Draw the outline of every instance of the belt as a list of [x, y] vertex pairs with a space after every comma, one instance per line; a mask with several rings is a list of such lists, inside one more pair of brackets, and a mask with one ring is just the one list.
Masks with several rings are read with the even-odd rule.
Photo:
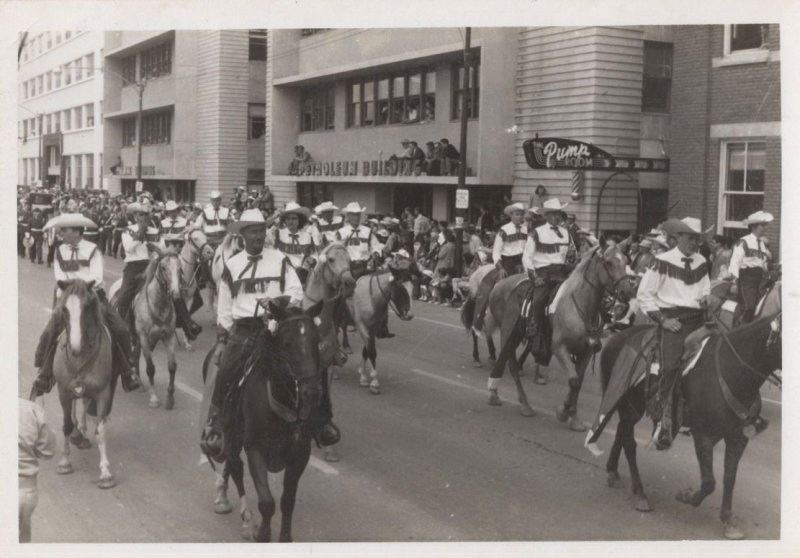
[[674, 318], [680, 321], [696, 319], [703, 319], [703, 310], [699, 308], [683, 307], [675, 307], [673, 308], [666, 308], [660, 309], [660, 312], [668, 318]]
[[522, 253], [514, 255], [501, 255], [501, 259], [515, 260], [519, 259], [520, 261], [522, 258]]
[[242, 330], [248, 332], [255, 332], [267, 327], [262, 318], [256, 317], [248, 317], [235, 320], [233, 327], [233, 329], [238, 330]]
[[760, 267], [749, 267], [745, 268], [741, 268], [739, 273], [741, 278], [742, 275], [763, 275], [764, 269]]

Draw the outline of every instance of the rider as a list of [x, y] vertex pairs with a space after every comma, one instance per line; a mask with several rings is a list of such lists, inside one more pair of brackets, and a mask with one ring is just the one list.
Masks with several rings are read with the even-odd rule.
[[[574, 260], [576, 248], [567, 228], [560, 224], [562, 211], [568, 204], [562, 205], [556, 197], [544, 201], [542, 210], [547, 222], [533, 230], [526, 240], [522, 262], [534, 286], [530, 300], [531, 309], [527, 313], [526, 337], [537, 339], [533, 346], [532, 353], [540, 364], [547, 365], [549, 361], [549, 345], [543, 335], [542, 328], [545, 318], [545, 307], [569, 273], [569, 258]], [[591, 344], [593, 348], [597, 348], [598, 340], [592, 340]]]
[[325, 247], [329, 244], [336, 241], [336, 233], [344, 224], [342, 216], [333, 214], [340, 209], [329, 201], [325, 201], [314, 208], [314, 212], [317, 217], [315, 223], [309, 227], [309, 231], [314, 239], [315, 245], [321, 248]]
[[310, 216], [310, 210], [294, 202], [288, 202], [280, 216], [278, 226], [268, 233], [273, 236], [275, 248], [288, 258], [290, 263], [297, 273], [303, 285], [308, 272], [303, 266], [307, 259], [313, 256], [317, 250], [313, 237], [306, 227]]
[[[207, 455], [219, 459], [223, 453], [223, 434], [230, 421], [223, 417], [221, 411], [230, 388], [241, 374], [246, 359], [252, 351], [254, 339], [263, 332], [266, 327], [263, 317], [269, 300], [285, 295], [289, 295], [291, 303], [299, 304], [303, 297], [303, 290], [297, 275], [286, 257], [273, 248], [265, 246], [267, 223], [259, 209], [250, 209], [243, 212], [240, 220], [230, 225], [231, 231], [242, 235], [246, 249], [232, 257], [226, 262], [219, 288], [218, 313], [218, 339], [224, 345], [209, 412], [208, 422], [201, 440], [201, 447]], [[327, 421], [315, 435], [322, 445], [330, 445], [338, 442], [338, 430]]]
[[[103, 277], [103, 255], [96, 245], [82, 238], [85, 227], [96, 227], [96, 224], [82, 215], [73, 213], [61, 215], [50, 222], [48, 226], [59, 228], [63, 242], [57, 249], [54, 264], [54, 273], [56, 281], [68, 281], [77, 279], [94, 283], [94, 287], [98, 292], [105, 321], [117, 348], [115, 361], [120, 372], [123, 390], [131, 391], [141, 386], [135, 369], [131, 364], [131, 341], [127, 327], [116, 311], [108, 304], [102, 291]], [[53, 314], [40, 338], [35, 355], [35, 366], [40, 369], [31, 389], [31, 399], [49, 392], [54, 384], [53, 363], [61, 325]], [[56, 294], [60, 296], [60, 288]]]
[[[474, 330], [479, 333], [483, 326], [485, 309], [489, 299], [489, 295], [495, 283], [503, 278], [503, 273], [508, 276], [523, 272], [522, 257], [528, 235], [528, 229], [524, 222], [526, 211], [521, 203], [515, 203], [505, 207], [504, 212], [511, 220], [502, 226], [496, 235], [492, 254], [496, 269], [486, 274], [479, 287], [476, 298]], [[539, 208], [529, 208], [529, 212], [537, 213]]]
[[357, 279], [368, 272], [368, 264], [373, 257], [380, 255], [380, 244], [370, 228], [360, 223], [362, 213], [366, 211], [366, 207], [361, 207], [358, 202], [351, 202], [343, 209], [347, 223], [336, 232], [336, 240], [341, 241], [346, 245], [351, 261], [350, 265], [353, 278]]
[[187, 223], [186, 219], [178, 214], [179, 206], [175, 201], [171, 200], [166, 202], [165, 209], [165, 217], [160, 221], [162, 234], [167, 235], [174, 235], [180, 238], [186, 231]]
[[700, 219], [688, 217], [681, 220], [671, 218], [662, 225], [665, 232], [677, 239], [677, 247], [656, 256], [653, 264], [645, 273], [638, 288], [637, 299], [642, 310], [659, 325], [661, 358], [660, 363], [661, 377], [658, 397], [661, 407], [662, 417], [656, 429], [654, 440], [657, 449], [668, 449], [672, 442], [673, 395], [677, 387], [685, 338], [704, 324], [704, 308], [709, 304], [710, 288], [707, 260], [697, 252], [702, 232]]
[[771, 254], [765, 245], [764, 236], [767, 225], [774, 220], [773, 215], [763, 211], [759, 211], [750, 215], [745, 222], [751, 232], [739, 240], [734, 247], [729, 267], [728, 280], [735, 279], [736, 283], [732, 284], [732, 294], [738, 294], [740, 303], [743, 303], [744, 311], [741, 322], [746, 323], [753, 320], [755, 310], [759, 300], [760, 289]]
[[210, 204], [205, 207], [195, 221], [195, 225], [205, 233], [209, 245], [215, 248], [220, 244], [225, 237], [230, 219], [229, 211], [227, 207], [222, 207], [222, 194], [218, 191], [213, 191], [210, 195]]

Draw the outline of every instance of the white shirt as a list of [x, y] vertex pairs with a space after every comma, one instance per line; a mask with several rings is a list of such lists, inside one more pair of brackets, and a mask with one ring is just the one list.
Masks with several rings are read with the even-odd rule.
[[288, 257], [294, 267], [301, 266], [306, 256], [315, 253], [315, 244], [311, 234], [307, 229], [300, 229], [293, 235], [288, 228], [275, 229], [273, 233], [274, 237], [274, 247]]
[[515, 256], [523, 254], [528, 235], [527, 225], [523, 224], [518, 226], [513, 224], [513, 222], [508, 222], [500, 228], [495, 238], [493, 250], [493, 258], [495, 263], [499, 262], [502, 256]]
[[123, 231], [121, 240], [125, 251], [125, 262], [129, 262], [145, 260], [149, 259], [150, 255], [146, 242], [158, 243], [160, 234], [158, 229], [149, 224], [146, 231], [146, 238], [145, 242], [139, 241], [138, 236], [139, 229], [138, 224], [133, 224]]
[[767, 260], [771, 258], [771, 254], [765, 245], [764, 241], [751, 232], [739, 240], [735, 245], [732, 252], [729, 268], [728, 272], [738, 279], [740, 270], [744, 268], [756, 268], [767, 269]]
[[218, 210], [214, 209], [213, 205], [208, 205], [196, 219], [195, 225], [202, 228], [203, 232], [207, 235], [219, 237], [225, 235], [227, 231], [227, 226], [229, 219], [229, 209], [221, 206]]
[[550, 224], [544, 224], [536, 228], [527, 238], [523, 255], [523, 265], [526, 270], [537, 269], [551, 265], [561, 265], [565, 264], [568, 251], [572, 243], [571, 237], [565, 227], [557, 226], [558, 231], [562, 234], [560, 238]]
[[355, 228], [348, 224], [338, 230], [336, 238], [341, 241], [346, 245], [351, 261], [363, 261], [368, 260], [372, 253], [380, 253], [380, 244], [370, 228], [364, 225], [360, 225]]
[[162, 232], [164, 234], [170, 234], [175, 235], [184, 233], [187, 226], [187, 220], [180, 216], [174, 218], [166, 217], [160, 221]]
[[312, 235], [314, 242], [317, 247], [323, 247], [337, 240], [336, 235], [337, 231], [344, 225], [343, 217], [334, 215], [330, 222], [326, 221], [322, 216], [318, 217], [316, 223], [309, 226], [309, 231]]
[[[68, 281], [78, 279], [88, 282], [94, 281], [95, 288], [101, 287], [103, 283], [103, 258], [102, 254], [95, 244], [82, 238], [73, 251], [73, 245], [65, 244], [59, 245], [54, 258], [54, 273], [56, 281]], [[60, 296], [60, 288], [56, 294]]]
[[[276, 298], [283, 295], [289, 295], [292, 303], [300, 303], [303, 297], [303, 288], [295, 271], [288, 263], [284, 266], [285, 256], [274, 248], [264, 248], [258, 261], [251, 261], [247, 252], [242, 251], [228, 259], [223, 270], [223, 278], [218, 287], [218, 324], [227, 330], [231, 329], [235, 320], [262, 316], [265, 311], [258, 303], [263, 298]], [[279, 288], [282, 271], [285, 285], [283, 291]]]
[[694, 253], [690, 258], [691, 271], [687, 272], [683, 260], [686, 256], [676, 247], [664, 253], [657, 255], [651, 267], [647, 269], [640, 283], [637, 294], [637, 299], [643, 312], [653, 312], [665, 308], [685, 307], [700, 309], [700, 298], [710, 294], [710, 282], [708, 274], [708, 265], [705, 258], [700, 253]]

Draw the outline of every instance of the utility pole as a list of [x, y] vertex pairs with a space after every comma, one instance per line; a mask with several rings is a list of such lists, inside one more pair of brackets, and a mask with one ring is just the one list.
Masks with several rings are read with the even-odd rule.
[[[465, 189], [467, 159], [466, 155], [467, 145], [468, 103], [471, 97], [470, 86], [470, 75], [471, 71], [470, 58], [471, 28], [466, 26], [463, 59], [464, 72], [463, 70], [460, 128], [460, 160], [457, 189]], [[463, 270], [463, 238], [464, 218], [467, 210], [456, 208], [455, 245], [455, 277], [461, 277]]]
[[142, 129], [143, 95], [145, 84], [144, 79], [136, 83], [138, 91], [138, 103], [137, 124], [136, 128], [137, 132], [136, 140], [137, 144], [137, 168], [136, 177], [138, 183], [142, 180], [142, 143], [141, 139]]

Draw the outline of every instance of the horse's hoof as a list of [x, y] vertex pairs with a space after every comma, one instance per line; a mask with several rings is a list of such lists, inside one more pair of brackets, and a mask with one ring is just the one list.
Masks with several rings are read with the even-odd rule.
[[289, 534], [283, 535], [285, 534], [281, 534], [279, 537], [279, 542], [282, 543], [290, 543], [294, 542], [292, 536]]
[[115, 478], [111, 475], [107, 476], [109, 477], [99, 479], [98, 486], [101, 489], [109, 489], [116, 486]]
[[228, 500], [224, 500], [214, 501], [214, 512], [217, 514], [227, 514], [232, 512], [232, 508]]
[[476, 368], [482, 368], [482, 364], [480, 361], [476, 360], [474, 361], [473, 362], [473, 367]]
[[254, 527], [250, 526], [242, 527], [242, 532], [241, 534], [243, 539], [251, 542], [256, 540], [256, 533]]
[[569, 430], [576, 432], [586, 432], [586, 427], [580, 419], [573, 415], [570, 419], [568, 427], [569, 427]]
[[619, 489], [624, 487], [624, 484], [619, 474], [615, 472], [609, 472], [607, 479], [607, 486], [611, 488]]
[[370, 385], [369, 380], [366, 380], [362, 378], [359, 381], [359, 383], [360, 387], [365, 388], [369, 387]]
[[687, 489], [680, 491], [676, 494], [675, 499], [679, 502], [686, 504], [691, 505], [696, 507], [698, 505], [694, 503], [694, 491], [691, 489]]
[[502, 404], [501, 403], [500, 399], [496, 390], [490, 390], [490, 395], [489, 399], [488, 404], [492, 406], [499, 406]]
[[143, 393], [148, 391], [148, 387], [142, 382], [140, 386], [139, 391]]
[[353, 354], [353, 351], [351, 347], [347, 346], [342, 349], [347, 355]]
[[171, 397], [168, 397], [166, 402], [165, 405], [165, 410], [173, 410], [175, 405], [174, 401], [174, 397], [169, 396]]
[[546, 377], [542, 376], [543, 375], [536, 374], [534, 380], [536, 384], [541, 385], [547, 385], [548, 381]]
[[533, 409], [529, 406], [522, 406], [520, 410], [520, 414], [525, 417], [534, 417], [535, 413]]
[[340, 461], [340, 457], [338, 453], [334, 447], [330, 446], [325, 448], [324, 460], [328, 462], [336, 462]]
[[643, 495], [641, 496], [634, 496], [634, 500], [633, 505], [636, 510], [642, 512], [649, 512], [653, 510], [653, 509], [647, 497]]
[[157, 399], [150, 399], [148, 405], [149, 407], [154, 409], [159, 407], [160, 405], [160, 401]]
[[380, 393], [380, 388], [377, 386], [370, 385], [369, 388], [370, 393], [373, 395], [379, 395]]
[[569, 415], [566, 410], [566, 409], [563, 405], [555, 408], [555, 416], [559, 422], [564, 423], [568, 421]]
[[726, 522], [724, 525], [724, 538], [731, 540], [741, 540], [745, 538], [745, 533], [730, 522]]
[[56, 470], [58, 474], [64, 475], [73, 473], [74, 471], [72, 466], [71, 463], [67, 462], [68, 463], [59, 463]]
[[71, 443], [79, 449], [88, 449], [92, 447], [90, 440], [85, 437], [82, 433], [78, 432], [75, 434], [71, 435], [69, 439]]

